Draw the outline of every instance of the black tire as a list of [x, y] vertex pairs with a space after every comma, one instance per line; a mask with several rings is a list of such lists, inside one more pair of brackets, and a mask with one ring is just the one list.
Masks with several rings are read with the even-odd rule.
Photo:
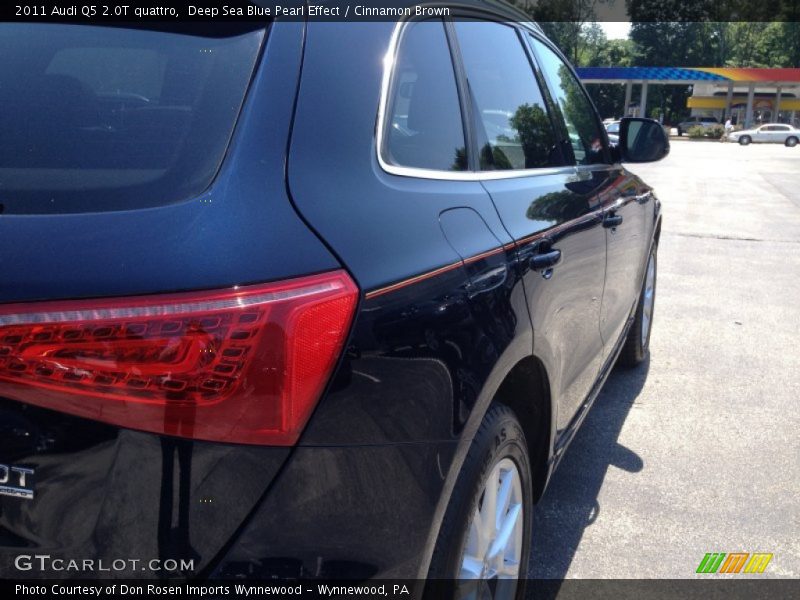
[[[502, 405], [495, 405], [487, 412], [473, 440], [461, 469], [442, 523], [429, 570], [426, 598], [469, 597], [470, 591], [480, 591], [475, 597], [484, 598], [513, 598], [519, 600], [525, 598], [525, 581], [530, 558], [532, 514], [532, 492], [531, 471], [527, 443], [521, 426], [512, 410]], [[504, 458], [510, 458], [518, 470], [521, 486], [523, 527], [519, 576], [515, 590], [487, 584], [489, 579], [480, 583], [480, 590], [475, 589], [476, 582], [459, 581], [463, 556], [473, 515], [480, 504], [487, 477]], [[467, 588], [458, 588], [459, 583], [465, 584]], [[503, 585], [507, 581], [494, 582]]]
[[[644, 361], [649, 351], [649, 346], [652, 329], [653, 309], [655, 304], [657, 276], [657, 247], [654, 245], [646, 266], [645, 274], [633, 324], [630, 328], [618, 359], [618, 364], [624, 367], [631, 368], [636, 367]], [[651, 260], [653, 264], [652, 301], [650, 309], [650, 317], [645, 336], [642, 330], [645, 326], [645, 293], [648, 283], [648, 273]]]
[[749, 145], [752, 141], [751, 137], [746, 135], [739, 138], [739, 144], [743, 146]]
[[785, 145], [788, 147], [793, 147], [797, 145], [798, 143], [798, 138], [793, 136], [790, 137], [785, 140]]
[[683, 131], [679, 128], [677, 128], [677, 135], [680, 137], [684, 136], [683, 135]]

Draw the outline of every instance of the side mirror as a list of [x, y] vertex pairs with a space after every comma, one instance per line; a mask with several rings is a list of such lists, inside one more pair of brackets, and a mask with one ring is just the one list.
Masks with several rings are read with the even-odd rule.
[[662, 125], [654, 119], [636, 118], [626, 118], [622, 119], [620, 123], [619, 142], [618, 146], [621, 160], [625, 162], [637, 163], [654, 162], [662, 159], [669, 154], [670, 148], [669, 140]]

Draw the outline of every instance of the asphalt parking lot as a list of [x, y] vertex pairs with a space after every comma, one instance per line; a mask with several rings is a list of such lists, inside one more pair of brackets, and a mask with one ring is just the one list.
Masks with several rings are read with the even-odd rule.
[[630, 167], [654, 187], [663, 205], [664, 222], [659, 252], [657, 295], [649, 361], [636, 371], [614, 370], [563, 461], [537, 511], [535, 522], [535, 553], [531, 576], [538, 578], [692, 578], [706, 552], [769, 552], [775, 555], [762, 577], [800, 577], [800, 248], [800, 148], [674, 140], [670, 156], [660, 163]]

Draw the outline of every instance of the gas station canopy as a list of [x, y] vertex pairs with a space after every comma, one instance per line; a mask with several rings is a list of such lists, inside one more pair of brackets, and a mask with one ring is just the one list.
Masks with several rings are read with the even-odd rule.
[[[646, 114], [648, 84], [673, 85], [695, 85], [694, 95], [687, 99], [687, 107], [693, 109], [721, 109], [724, 115], [731, 115], [732, 102], [740, 102], [735, 97], [747, 95], [746, 103], [741, 103], [746, 127], [752, 123], [754, 106], [758, 107], [758, 102], [764, 102], [762, 95], [770, 92], [775, 98], [770, 102], [770, 115], [778, 116], [781, 110], [793, 112], [790, 118], [794, 119], [794, 111], [800, 111], [800, 68], [734, 68], [696, 67], [692, 68], [674, 67], [582, 67], [576, 69], [578, 75], [585, 84], [626, 84], [626, 112], [630, 104], [633, 83], [641, 86], [638, 114]], [[734, 93], [735, 87], [745, 90]], [[707, 96], [697, 92], [705, 89]]]
[[698, 82], [724, 82], [764, 84], [796, 83], [800, 85], [800, 68], [709, 68], [705, 67], [691, 68], [665, 67], [583, 67], [576, 69], [579, 76], [585, 83], [611, 83], [646, 82], [662, 84], [678, 84]]

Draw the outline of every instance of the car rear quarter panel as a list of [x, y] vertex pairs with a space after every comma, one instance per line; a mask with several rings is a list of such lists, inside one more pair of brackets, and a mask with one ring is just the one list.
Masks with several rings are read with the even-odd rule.
[[[271, 565], [310, 575], [326, 574], [334, 567], [371, 576], [424, 577], [443, 513], [464, 455], [485, 411], [509, 370], [533, 350], [532, 332], [513, 247], [484, 188], [477, 182], [445, 182], [394, 176], [382, 171], [376, 159], [375, 131], [385, 56], [394, 25], [390, 23], [310, 23], [288, 163], [290, 193], [298, 210], [346, 267], [365, 293], [347, 350], [334, 378], [274, 488], [215, 573], [219, 575]], [[475, 226], [475, 233], [443, 233], [442, 214]]]

